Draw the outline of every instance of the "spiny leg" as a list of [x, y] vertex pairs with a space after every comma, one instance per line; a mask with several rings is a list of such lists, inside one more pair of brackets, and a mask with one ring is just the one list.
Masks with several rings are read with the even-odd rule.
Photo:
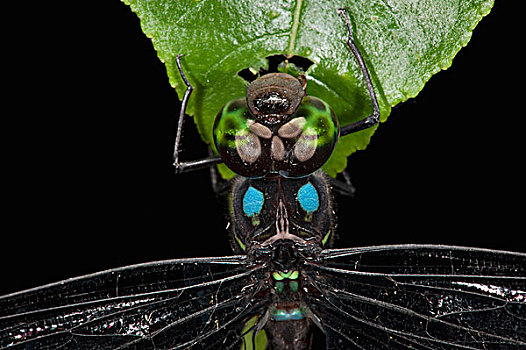
[[[232, 185], [231, 181], [229, 181], [222, 179], [218, 172], [217, 168], [214, 166], [210, 166], [210, 173], [211, 185], [214, 192], [217, 196], [224, 196], [228, 194], [232, 186]], [[209, 147], [209, 154], [212, 158], [213, 154], [211, 147]]]
[[355, 57], [361, 69], [365, 79], [367, 87], [374, 109], [373, 114], [357, 122], [342, 127], [340, 131], [340, 136], [342, 136], [369, 128], [379, 123], [380, 119], [380, 110], [370, 75], [362, 55], [354, 42], [350, 20], [347, 12], [345, 8], [338, 9], [338, 13], [343, 15], [344, 20], [348, 30], [348, 39], [346, 44]]
[[350, 197], [354, 197], [355, 192], [356, 190], [354, 186], [352, 185], [349, 173], [348, 173], [347, 169], [344, 169], [341, 174], [342, 174], [344, 180], [342, 181], [338, 179], [334, 178], [330, 178], [329, 181], [333, 191], [338, 194]]
[[203, 159], [194, 161], [184, 162], [179, 162], [179, 156], [182, 132], [187, 104], [190, 96], [193, 90], [192, 86], [187, 79], [182, 69], [180, 59], [183, 55], [181, 54], [176, 56], [176, 61], [179, 72], [187, 88], [186, 89], [181, 103], [175, 143], [173, 156], [175, 169], [176, 173], [181, 173], [209, 167], [222, 162], [221, 158], [213, 155]]

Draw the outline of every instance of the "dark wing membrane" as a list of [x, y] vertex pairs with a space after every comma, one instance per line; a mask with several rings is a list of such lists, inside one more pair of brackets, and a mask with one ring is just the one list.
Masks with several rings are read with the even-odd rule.
[[306, 272], [318, 293], [308, 293], [311, 309], [321, 320], [327, 334], [329, 349], [477, 349], [507, 349], [526, 348], [526, 254], [473, 248], [430, 245], [398, 245], [347, 249], [324, 250], [318, 262], [307, 262]]
[[251, 295], [257, 287], [264, 267], [248, 265], [244, 256], [170, 260], [136, 265], [95, 273], [0, 297], [0, 348], [17, 346], [34, 349], [102, 349], [133, 348], [150, 349], [205, 348], [222, 348], [224, 343], [229, 345], [242, 342], [241, 336], [242, 321], [257, 311], [258, 305], [251, 304]]

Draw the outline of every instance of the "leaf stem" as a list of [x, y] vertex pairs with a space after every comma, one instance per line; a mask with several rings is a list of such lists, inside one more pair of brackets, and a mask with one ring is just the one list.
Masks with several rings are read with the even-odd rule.
[[290, 40], [288, 50], [288, 54], [292, 54], [295, 46], [295, 41], [297, 34], [299, 23], [300, 16], [303, 0], [298, 0], [296, 6], [296, 8], [294, 14], [293, 23], [290, 36]]

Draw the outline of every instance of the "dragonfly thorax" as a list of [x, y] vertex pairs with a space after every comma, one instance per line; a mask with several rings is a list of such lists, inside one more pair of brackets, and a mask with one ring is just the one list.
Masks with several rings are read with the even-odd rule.
[[333, 228], [333, 224], [330, 207], [331, 202], [325, 177], [320, 171], [310, 176], [298, 179], [277, 178], [273, 179], [257, 179], [239, 178], [234, 184], [231, 198], [232, 208], [231, 226], [235, 250], [249, 253], [253, 249], [265, 248], [273, 255], [272, 260], [278, 263], [277, 269], [285, 269], [292, 268], [293, 263], [297, 258], [297, 246], [317, 248], [330, 245]]

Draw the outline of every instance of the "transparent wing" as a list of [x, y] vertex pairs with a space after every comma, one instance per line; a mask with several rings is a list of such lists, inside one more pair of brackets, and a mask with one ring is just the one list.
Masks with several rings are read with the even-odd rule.
[[260, 305], [252, 304], [251, 298], [264, 266], [249, 266], [244, 255], [231, 257], [186, 259], [172, 260], [135, 265], [96, 273], [0, 297], [0, 347], [17, 346], [34, 349], [121, 349], [130, 348], [153, 349], [203, 348], [208, 349], [226, 348], [242, 341], [240, 334], [244, 320], [258, 310]]
[[471, 248], [429, 245], [397, 245], [347, 249], [325, 250], [317, 263], [307, 263], [307, 273], [319, 292], [308, 295], [312, 310], [321, 320], [327, 334], [329, 349], [512, 349], [526, 346], [526, 254]]

